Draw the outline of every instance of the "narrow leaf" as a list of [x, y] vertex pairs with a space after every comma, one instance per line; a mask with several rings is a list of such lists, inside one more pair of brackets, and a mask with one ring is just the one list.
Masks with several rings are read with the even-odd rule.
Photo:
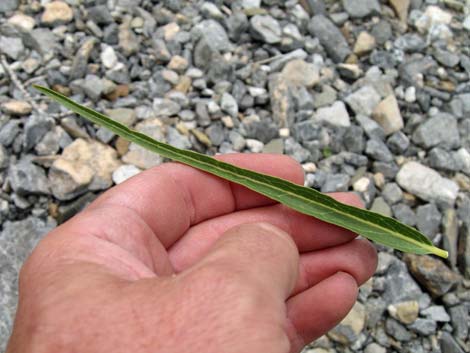
[[301, 186], [282, 179], [238, 167], [215, 159], [209, 156], [192, 151], [179, 149], [167, 144], [155, 140], [137, 131], [131, 129], [117, 122], [102, 114], [85, 107], [54, 91], [40, 86], [33, 86], [38, 90], [62, 105], [92, 122], [105, 127], [121, 137], [137, 144], [164, 157], [177, 161], [241, 185], [266, 196], [302, 213], [315, 217], [326, 222], [334, 224], [350, 230], [378, 243], [394, 248], [401, 251], [419, 254], [434, 254], [447, 259], [447, 252], [434, 246], [428, 238], [416, 230], [395, 220], [373, 212], [343, 204], [324, 194], [313, 189]]

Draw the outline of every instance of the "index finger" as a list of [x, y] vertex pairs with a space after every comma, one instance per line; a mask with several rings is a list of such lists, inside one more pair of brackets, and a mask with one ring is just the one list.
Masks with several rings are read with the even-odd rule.
[[[167, 248], [177, 241], [190, 227], [205, 220], [247, 208], [258, 207], [276, 203], [268, 198], [246, 188], [207, 173], [182, 164], [172, 163], [167, 163], [143, 172], [108, 191], [89, 206], [89, 210], [100, 207], [114, 205], [128, 208], [139, 215], [150, 227], [163, 245]], [[300, 164], [288, 156], [268, 154], [229, 154], [215, 158], [244, 168], [279, 177], [299, 184], [303, 184], [304, 176]]]

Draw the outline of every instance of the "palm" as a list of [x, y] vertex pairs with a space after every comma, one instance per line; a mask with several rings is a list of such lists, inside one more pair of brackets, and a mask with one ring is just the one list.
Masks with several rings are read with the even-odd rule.
[[[93, 297], [100, 297], [101, 290], [93, 287], [94, 280], [102, 275], [129, 280], [139, 284], [131, 287], [165, 285], [176, 277], [170, 275], [185, 273], [201, 260], [218, 238], [229, 229], [237, 225], [249, 222], [268, 222], [288, 232], [294, 240], [300, 253], [299, 275], [294, 290], [285, 302], [285, 310], [278, 319], [282, 321], [291, 343], [292, 352], [300, 350], [302, 345], [323, 334], [340, 320], [348, 311], [356, 299], [357, 287], [369, 277], [375, 268], [376, 258], [374, 249], [365, 241], [352, 240], [355, 236], [347, 231], [292, 211], [244, 188], [179, 164], [168, 164], [143, 173], [104, 194], [79, 216], [57, 229], [40, 245], [45, 248], [49, 244], [57, 244], [62, 255], [52, 266], [56, 267], [63, 262], [76, 264], [71, 266], [71, 272], [83, 273], [89, 264], [92, 276], [82, 283], [77, 291], [98, 291], [89, 297], [93, 304]], [[223, 160], [248, 168], [275, 175], [299, 183], [303, 182], [302, 170], [291, 160], [280, 156], [228, 155]], [[152, 291], [148, 291], [148, 298], [141, 298], [137, 310], [158, 312], [152, 297]], [[337, 198], [349, 203], [358, 204], [357, 198], [348, 194], [337, 194]], [[168, 300], [183, 294], [170, 292]], [[105, 300], [121, 302], [120, 296]], [[134, 289], [130, 289], [127, 297], [131, 297]], [[340, 270], [349, 274], [337, 274]], [[33, 256], [29, 263], [36, 261]], [[267, 315], [266, 321], [273, 319]]]

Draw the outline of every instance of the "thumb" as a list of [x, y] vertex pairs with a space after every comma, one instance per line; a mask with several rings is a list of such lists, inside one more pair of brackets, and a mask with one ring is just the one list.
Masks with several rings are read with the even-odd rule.
[[244, 283], [258, 287], [256, 289], [276, 294], [284, 300], [289, 297], [297, 280], [299, 261], [298, 249], [290, 236], [279, 228], [267, 223], [251, 223], [237, 226], [230, 229], [221, 236], [209, 252], [199, 263], [196, 267], [201, 267], [214, 270], [218, 273], [223, 272], [226, 277], [239, 275], [239, 279]]

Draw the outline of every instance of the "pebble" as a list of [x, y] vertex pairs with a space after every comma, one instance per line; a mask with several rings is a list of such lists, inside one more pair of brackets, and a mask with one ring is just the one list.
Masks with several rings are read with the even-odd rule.
[[453, 272], [441, 261], [430, 256], [424, 255], [419, 256], [411, 254], [405, 254], [405, 260], [411, 273], [423, 287], [427, 289], [430, 294], [435, 297], [439, 297], [450, 291], [453, 288], [459, 283], [461, 279], [459, 275]]
[[380, 96], [375, 89], [371, 86], [365, 86], [347, 96], [345, 100], [352, 109], [357, 115], [371, 116], [373, 112], [376, 107], [380, 102]]
[[11, 165], [8, 174], [10, 184], [13, 190], [20, 195], [39, 194], [49, 194], [50, 190], [49, 183], [47, 179], [45, 171], [40, 167], [32, 163], [30, 160], [22, 159], [18, 163]]
[[349, 127], [351, 124], [349, 115], [347, 111], [344, 103], [340, 101], [337, 101], [329, 107], [325, 107], [318, 109], [313, 118], [314, 120], [319, 122], [323, 122], [331, 126], [342, 127]]
[[410, 7], [410, 5], [412, 1], [410, 0], [390, 0], [390, 3], [398, 17], [403, 23], [406, 23], [408, 18], [408, 11]]
[[103, 64], [105, 68], [110, 69], [114, 68], [117, 64], [118, 62], [118, 58], [115, 52], [113, 47], [108, 45], [102, 44], [102, 50], [100, 56], [101, 61]]
[[456, 119], [452, 115], [445, 113], [440, 113], [425, 120], [415, 131], [412, 138], [415, 143], [420, 145], [427, 149], [431, 147], [438, 146], [445, 149], [452, 149], [460, 146], [460, 137]]
[[455, 202], [459, 189], [457, 184], [453, 181], [441, 176], [434, 170], [414, 161], [411, 161], [404, 164], [401, 168], [396, 177], [397, 182], [403, 189], [427, 201], [434, 202], [446, 206], [452, 206]]
[[399, 186], [395, 183], [389, 183], [387, 184], [386, 184], [382, 192], [382, 195], [387, 202], [388, 204], [392, 205], [397, 203], [402, 200], [403, 197], [403, 193]]
[[401, 203], [400, 203], [393, 206], [392, 207], [393, 214], [396, 219], [405, 224], [411, 226], [415, 226], [417, 222], [417, 218], [415, 213], [408, 205]]
[[225, 92], [222, 96], [220, 104], [220, 108], [225, 112], [228, 114], [233, 118], [237, 118], [239, 109], [238, 104], [234, 97], [230, 94]]
[[154, 98], [153, 103], [153, 108], [155, 112], [156, 112], [158, 116], [172, 116], [176, 115], [180, 112], [181, 108], [179, 104], [167, 98]]
[[395, 319], [406, 325], [411, 324], [418, 318], [419, 310], [419, 306], [417, 301], [407, 301], [399, 303], [396, 304], [392, 304], [387, 307], [388, 313]]
[[52, 26], [56, 26], [61, 24], [65, 24], [69, 22], [73, 19], [73, 12], [69, 5], [65, 2], [56, 0], [51, 2], [44, 5], [45, 9], [42, 15], [41, 19], [42, 23], [48, 25]]
[[421, 310], [421, 315], [425, 316], [426, 318], [436, 322], [448, 322], [450, 321], [450, 317], [443, 306], [432, 306], [428, 308], [422, 311]]
[[384, 131], [387, 136], [400, 130], [404, 127], [403, 119], [402, 118], [397, 101], [394, 95], [390, 95], [381, 101], [375, 108], [373, 112], [373, 116], [376, 121], [380, 124]]
[[254, 15], [250, 20], [250, 29], [252, 34], [254, 38], [262, 41], [268, 44], [273, 44], [281, 42], [281, 35], [282, 33], [281, 28], [277, 20], [272, 17], [268, 15]]
[[24, 32], [28, 32], [32, 30], [35, 27], [36, 23], [33, 17], [31, 17], [21, 13], [16, 13], [8, 19], [8, 23], [19, 29]]
[[355, 43], [353, 50], [354, 54], [361, 56], [370, 52], [375, 48], [376, 44], [376, 40], [374, 36], [365, 31], [362, 31], [358, 36]]
[[140, 173], [141, 171], [140, 169], [133, 165], [122, 165], [116, 169], [112, 174], [112, 179], [115, 184], [119, 184], [136, 175]]
[[198, 36], [202, 38], [207, 45], [213, 50], [223, 52], [228, 51], [232, 49], [232, 45], [224, 28], [220, 23], [214, 20], [208, 19], [201, 22], [195, 26], [193, 30]]
[[19, 5], [19, 0], [3, 0], [0, 4], [0, 13], [10, 12], [14, 10], [16, 10]]
[[342, 2], [344, 8], [351, 17], [356, 18], [362, 18], [374, 14], [379, 14], [381, 10], [380, 7], [380, 3], [376, 0], [343, 0]]
[[437, 326], [436, 322], [432, 320], [419, 318], [407, 327], [409, 328], [409, 329], [423, 336], [428, 336], [433, 334], [436, 332]]
[[383, 141], [374, 139], [371, 139], [367, 141], [365, 152], [368, 155], [372, 158], [378, 161], [388, 162], [392, 162], [393, 160], [393, 156], [387, 146]]
[[378, 197], [376, 198], [375, 198], [371, 206], [370, 210], [373, 212], [378, 213], [387, 217], [389, 217], [393, 214], [390, 207], [385, 201], [382, 197]]
[[8, 114], [16, 116], [22, 116], [30, 114], [32, 111], [32, 107], [29, 103], [25, 101], [15, 100], [10, 100], [6, 102], [5, 102], [0, 105], [0, 109], [6, 114]]
[[297, 86], [313, 87], [320, 81], [319, 68], [314, 64], [305, 62], [305, 61], [300, 59], [296, 59], [289, 62], [285, 65], [282, 71], [283, 78], [290, 84]]
[[442, 216], [438, 209], [434, 203], [430, 203], [428, 204], [419, 206], [417, 209], [417, 227], [423, 234], [427, 235], [430, 239], [434, 239], [438, 232], [440, 227]]
[[309, 27], [309, 33], [318, 38], [320, 42], [334, 62], [337, 63], [343, 62], [347, 56], [351, 53], [351, 51], [347, 42], [340, 30], [326, 17], [320, 14], [315, 16], [310, 20]]
[[21, 57], [24, 53], [25, 49], [22, 41], [20, 38], [12, 37], [0, 36], [0, 52], [4, 54], [11, 59], [16, 60], [20, 59]]
[[82, 194], [87, 190], [102, 190], [108, 188], [112, 185], [112, 174], [120, 165], [118, 160], [116, 151], [110, 147], [94, 141], [86, 141], [82, 139], [76, 139], [74, 142], [65, 148], [59, 158], [53, 161], [49, 174], [49, 180], [54, 197], [60, 200], [70, 200]]
[[[121, 159], [124, 163], [134, 165], [139, 168], [145, 170], [157, 165], [160, 165], [163, 161], [162, 157], [159, 155], [149, 151], [138, 145], [132, 142], [129, 146], [128, 150]], [[149, 119], [138, 123], [134, 129], [159, 141], [165, 142], [165, 133], [163, 125], [159, 119]]]
[[335, 328], [328, 332], [328, 337], [333, 340], [342, 344], [347, 345], [352, 343], [357, 340], [365, 325], [366, 316], [366, 312], [364, 307], [360, 302], [356, 302], [353, 307], [349, 313]]
[[325, 193], [332, 192], [336, 192], [347, 191], [350, 180], [349, 176], [345, 174], [332, 174], [327, 176], [327, 178], [321, 189], [321, 191]]
[[439, 341], [440, 345], [440, 350], [441, 348], [442, 353], [465, 353], [452, 336], [452, 335], [447, 332], [442, 332], [442, 334]]

